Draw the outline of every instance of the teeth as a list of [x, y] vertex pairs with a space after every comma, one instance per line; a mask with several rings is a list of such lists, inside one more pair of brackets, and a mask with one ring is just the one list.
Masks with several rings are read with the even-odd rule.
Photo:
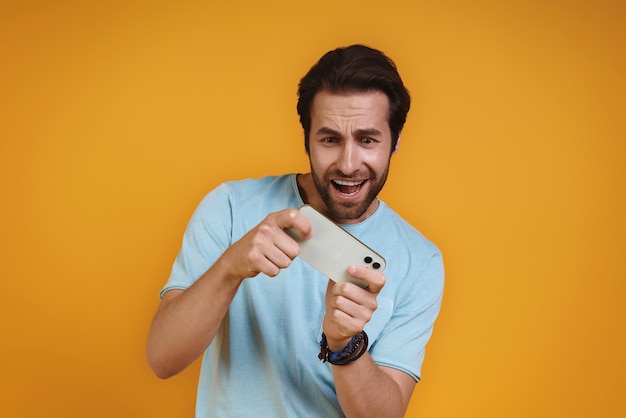
[[342, 186], [357, 186], [363, 183], [361, 182], [355, 182], [339, 180], [334, 180], [335, 183]]

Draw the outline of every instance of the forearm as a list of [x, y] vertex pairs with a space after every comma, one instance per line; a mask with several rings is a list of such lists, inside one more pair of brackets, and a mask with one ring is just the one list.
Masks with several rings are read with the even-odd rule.
[[[368, 352], [352, 364], [341, 366], [332, 366], [337, 395], [344, 414], [348, 417], [403, 417], [406, 411], [407, 405], [414, 386], [414, 381], [407, 375], [394, 369], [382, 368], [374, 363]], [[403, 381], [397, 382], [390, 373], [394, 374]]]
[[174, 290], [166, 293], [160, 306], [153, 320], [148, 339], [147, 348], [147, 355], [149, 363], [156, 375], [162, 378], [168, 378], [180, 372], [201, 355], [211, 342], [220, 326], [241, 281], [227, 276], [226, 271], [219, 261], [188, 289], [182, 292]]

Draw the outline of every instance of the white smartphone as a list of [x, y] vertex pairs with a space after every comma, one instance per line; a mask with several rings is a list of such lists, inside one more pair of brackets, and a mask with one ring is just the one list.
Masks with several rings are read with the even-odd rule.
[[311, 206], [306, 204], [299, 208], [312, 225], [312, 237], [308, 240], [303, 240], [295, 229], [289, 228], [284, 230], [300, 244], [301, 250], [299, 257], [328, 277], [336, 282], [349, 281], [363, 288], [367, 287], [367, 284], [348, 275], [347, 269], [351, 264], [381, 271], [386, 267], [385, 259]]

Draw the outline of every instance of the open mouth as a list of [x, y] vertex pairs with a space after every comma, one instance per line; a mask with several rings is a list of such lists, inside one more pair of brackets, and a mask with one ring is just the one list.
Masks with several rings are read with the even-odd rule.
[[365, 180], [361, 181], [334, 180], [331, 181], [331, 182], [337, 191], [342, 194], [347, 196], [351, 196], [357, 194], [365, 182]]

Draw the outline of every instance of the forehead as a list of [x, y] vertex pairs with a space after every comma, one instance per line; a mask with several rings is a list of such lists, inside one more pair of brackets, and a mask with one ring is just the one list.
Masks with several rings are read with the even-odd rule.
[[351, 121], [357, 121], [372, 124], [388, 124], [389, 114], [389, 98], [382, 92], [377, 90], [365, 92], [334, 93], [324, 90], [316, 94], [312, 105], [311, 114], [313, 124], [320, 123]]

